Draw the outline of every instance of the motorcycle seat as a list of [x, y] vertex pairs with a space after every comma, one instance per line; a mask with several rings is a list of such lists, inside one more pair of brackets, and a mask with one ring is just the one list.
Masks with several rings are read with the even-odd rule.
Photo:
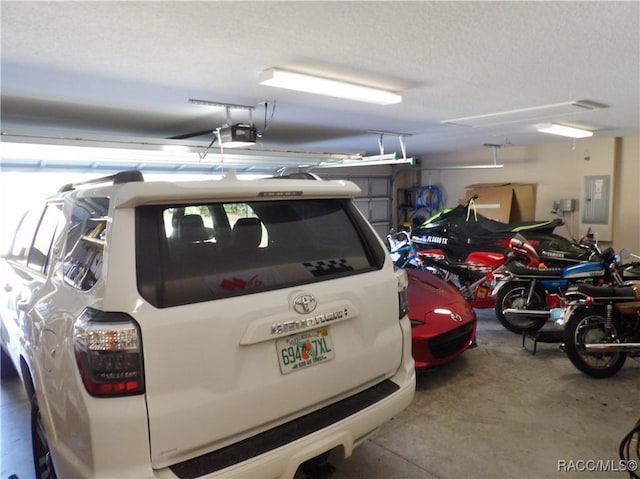
[[627, 299], [632, 300], [636, 299], [636, 287], [604, 286], [588, 285], [577, 285], [574, 289], [585, 295], [597, 299], [605, 299], [609, 298], [617, 300]]
[[562, 275], [563, 268], [543, 268], [528, 266], [518, 262], [513, 262], [506, 269], [515, 276], [522, 278], [560, 278]]

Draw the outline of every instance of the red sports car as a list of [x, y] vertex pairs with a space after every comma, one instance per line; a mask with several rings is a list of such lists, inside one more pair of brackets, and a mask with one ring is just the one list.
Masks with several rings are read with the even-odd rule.
[[408, 314], [412, 325], [412, 344], [416, 370], [423, 370], [434, 366], [443, 364], [457, 357], [474, 344], [476, 337], [476, 315], [469, 302], [464, 299], [458, 290], [430, 273], [420, 271], [416, 269], [406, 269], [409, 281], [407, 292], [409, 310]]

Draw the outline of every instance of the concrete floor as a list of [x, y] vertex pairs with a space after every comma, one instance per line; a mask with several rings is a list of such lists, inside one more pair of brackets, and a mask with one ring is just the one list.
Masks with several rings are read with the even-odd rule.
[[[523, 350], [521, 338], [503, 329], [490, 310], [479, 310], [478, 346], [446, 366], [419, 375], [415, 400], [407, 410], [385, 426], [375, 437], [356, 449], [351, 458], [343, 459], [333, 452], [330, 461], [337, 468], [331, 479], [414, 479], [483, 478], [628, 478], [625, 472], [583, 472], [574, 470], [584, 461], [594, 460], [617, 467], [619, 442], [640, 417], [640, 361], [631, 359], [615, 377], [603, 380], [594, 380], [577, 371], [555, 344], [538, 344], [537, 355], [532, 355], [530, 342]], [[0, 401], [2, 433], [0, 479], [7, 479], [12, 473], [23, 479], [33, 479], [30, 454], [29, 409], [25, 395], [16, 379], [2, 382]]]

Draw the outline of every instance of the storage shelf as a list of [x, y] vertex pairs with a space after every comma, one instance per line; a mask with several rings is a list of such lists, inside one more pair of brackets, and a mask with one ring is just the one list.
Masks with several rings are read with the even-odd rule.
[[105, 244], [105, 240], [98, 239], [83, 235], [81, 238], [82, 240], [87, 242], [98, 246], [104, 248]]

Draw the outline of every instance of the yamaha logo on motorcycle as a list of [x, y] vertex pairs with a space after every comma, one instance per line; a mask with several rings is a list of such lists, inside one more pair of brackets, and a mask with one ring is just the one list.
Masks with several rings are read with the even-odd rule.
[[547, 251], [545, 250], [540, 253], [542, 257], [547, 257], [563, 259], [566, 257], [565, 253], [561, 252], [551, 251]]

